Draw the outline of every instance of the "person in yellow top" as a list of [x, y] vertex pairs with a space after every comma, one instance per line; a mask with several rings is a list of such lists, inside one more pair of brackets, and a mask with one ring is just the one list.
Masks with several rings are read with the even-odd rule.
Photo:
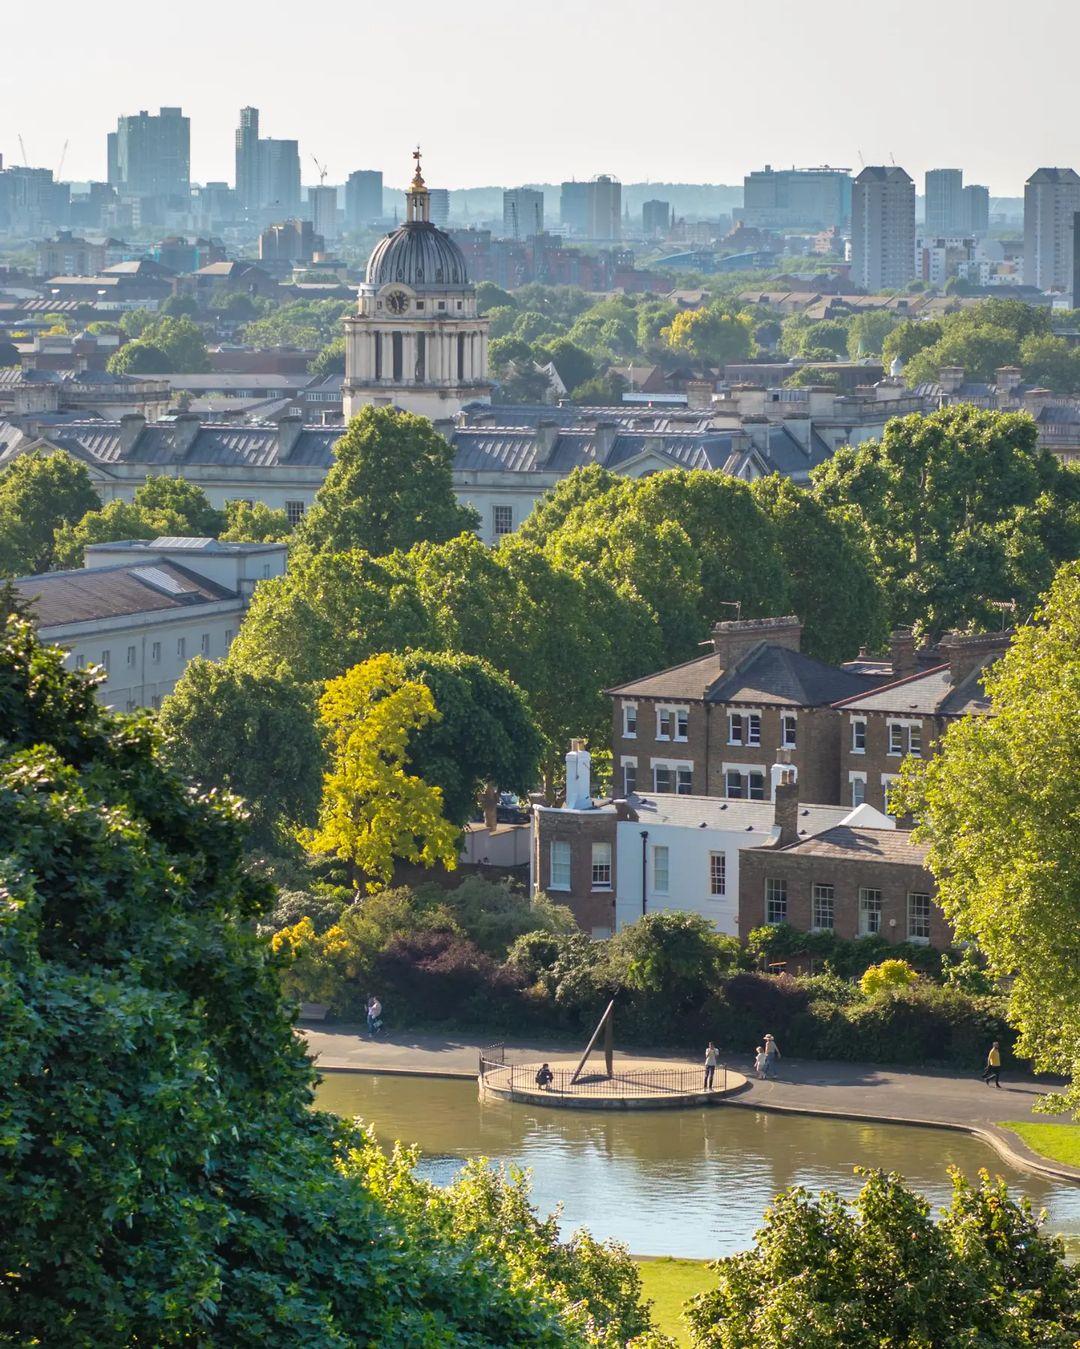
[[996, 1087], [1000, 1090], [1000, 1076], [1001, 1058], [999, 1042], [994, 1040], [988, 1053], [986, 1065], [981, 1076], [988, 1087], [992, 1078]]

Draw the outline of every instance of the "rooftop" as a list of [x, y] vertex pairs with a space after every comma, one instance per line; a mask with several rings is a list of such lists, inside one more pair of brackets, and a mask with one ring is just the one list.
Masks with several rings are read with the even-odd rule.
[[903, 714], [958, 716], [989, 711], [990, 702], [982, 686], [982, 669], [977, 669], [954, 685], [949, 664], [942, 664], [925, 671], [883, 684], [864, 694], [837, 700], [835, 706], [846, 712], [881, 712]]
[[851, 861], [874, 861], [924, 866], [929, 845], [913, 842], [912, 831], [899, 829], [873, 829], [841, 824], [836, 824], [816, 833], [809, 831], [808, 836], [773, 852], [782, 854], [787, 853]]
[[17, 579], [15, 584], [22, 598], [32, 604], [31, 613], [42, 629], [142, 613], [181, 609], [236, 598], [233, 592], [171, 561], [157, 559], [147, 562], [47, 573]]

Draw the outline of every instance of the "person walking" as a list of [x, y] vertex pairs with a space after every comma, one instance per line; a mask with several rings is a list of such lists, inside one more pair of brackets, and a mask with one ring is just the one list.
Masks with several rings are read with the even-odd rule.
[[992, 1078], [997, 1089], [1001, 1089], [1000, 1078], [1001, 1057], [999, 1041], [994, 1041], [988, 1053], [985, 1067], [981, 1076], [988, 1088]]
[[766, 1067], [766, 1058], [764, 1049], [761, 1045], [756, 1048], [754, 1059], [754, 1067], [758, 1080], [764, 1080]]
[[718, 1062], [718, 1051], [716, 1046], [710, 1041], [707, 1046], [705, 1057], [704, 1080], [704, 1090], [709, 1091], [713, 1089], [715, 1073]]
[[775, 1078], [776, 1072], [776, 1064], [781, 1055], [778, 1045], [773, 1036], [768, 1033], [764, 1036], [765, 1078]]
[[381, 1021], [382, 1005], [376, 994], [368, 999], [367, 1010], [367, 1031], [373, 1037], [381, 1028]]

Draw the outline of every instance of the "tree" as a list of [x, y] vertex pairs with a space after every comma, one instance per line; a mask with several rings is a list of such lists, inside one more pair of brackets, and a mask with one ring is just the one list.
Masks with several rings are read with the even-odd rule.
[[788, 577], [791, 610], [804, 621], [802, 648], [809, 655], [833, 664], [852, 659], [864, 644], [875, 650], [884, 642], [887, 632], [885, 599], [857, 530], [836, 513], [830, 513], [811, 491], [797, 487], [791, 480], [776, 473], [751, 484], [752, 497], [774, 526], [778, 548]]
[[335, 338], [321, 349], [309, 364], [308, 369], [311, 374], [323, 377], [345, 373], [345, 339], [343, 335]]
[[1080, 354], [1062, 338], [1044, 334], [1031, 334], [1022, 341], [1020, 348], [1020, 360], [1025, 381], [1044, 386], [1059, 394], [1075, 394], [1080, 387]]
[[225, 510], [226, 526], [218, 536], [223, 542], [278, 542], [287, 539], [293, 531], [284, 510], [269, 508], [264, 502], [250, 503], [242, 499], [227, 502]]
[[464, 654], [413, 651], [403, 657], [401, 664], [406, 679], [421, 681], [430, 690], [438, 717], [417, 730], [408, 740], [407, 763], [425, 782], [441, 789], [444, 817], [461, 828], [470, 818], [482, 789], [489, 785], [523, 795], [535, 787], [538, 779], [541, 742], [522, 691], [484, 659]]
[[96, 704], [92, 677], [64, 670], [61, 650], [41, 647], [27, 622], [11, 618], [0, 643], [0, 853], [4, 858], [5, 903], [0, 908], [0, 1023], [5, 1051], [0, 1110], [6, 1125], [0, 1156], [0, 1336], [12, 1342], [179, 1345], [197, 1337], [210, 1344], [431, 1344], [489, 1349], [510, 1344], [542, 1349], [623, 1343], [648, 1320], [619, 1249], [560, 1242], [550, 1227], [516, 1253], [517, 1232], [501, 1215], [519, 1208], [521, 1190], [419, 1194], [393, 1179], [374, 1141], [352, 1124], [310, 1109], [316, 1075], [294, 1034], [294, 1008], [281, 996], [281, 965], [252, 921], [272, 904], [272, 892], [245, 864], [243, 832], [230, 801], [193, 793], [155, 756], [150, 719], [119, 719]]
[[795, 1342], [806, 1349], [883, 1349], [887, 1346], [993, 1345], [995, 1349], [1025, 1349], [1036, 1344], [1068, 1349], [1080, 1332], [1080, 1276], [1066, 1264], [1060, 1238], [1044, 1236], [1027, 1200], [1012, 1201], [1004, 1182], [982, 1173], [974, 1186], [954, 1169], [952, 1202], [936, 1223], [927, 1200], [906, 1188], [900, 1175], [864, 1171], [865, 1184], [851, 1206], [830, 1190], [814, 1197], [798, 1186], [774, 1199], [752, 1249], [716, 1262], [717, 1287], [692, 1299], [687, 1310], [694, 1345], [714, 1349], [783, 1349]]
[[616, 406], [621, 403], [623, 395], [629, 387], [628, 381], [614, 370], [609, 370], [605, 373], [598, 375], [584, 381], [572, 391], [575, 402], [588, 406]]
[[99, 509], [88, 512], [77, 524], [63, 526], [57, 530], [55, 546], [57, 564], [67, 567], [82, 566], [85, 547], [89, 544], [129, 539], [152, 539], [163, 536], [216, 537], [224, 526], [225, 516], [211, 506], [204, 490], [184, 479], [161, 475], [149, 475], [137, 489], [131, 503], [115, 499]]
[[1080, 1116], [1080, 843], [1074, 823], [1080, 811], [1080, 752], [1075, 731], [1080, 715], [1080, 564], [1072, 562], [1059, 571], [1034, 622], [1020, 628], [1007, 654], [985, 676], [992, 716], [959, 720], [945, 735], [934, 758], [917, 772], [908, 768], [896, 790], [902, 811], [916, 817], [919, 836], [930, 843], [928, 863], [938, 882], [938, 898], [959, 939], [973, 941], [985, 957], [990, 974], [1007, 981], [1010, 1019], [1019, 1031], [1018, 1052], [1032, 1059], [1038, 1069], [1072, 1076], [1065, 1104]]
[[671, 350], [712, 365], [719, 365], [747, 359], [751, 352], [752, 323], [748, 315], [732, 316], [714, 305], [696, 310], [681, 310], [674, 317], [669, 326], [662, 330], [661, 336]]
[[472, 508], [459, 505], [454, 495], [451, 475], [452, 449], [425, 418], [386, 407], [366, 407], [354, 418], [335, 447], [333, 465], [294, 535], [298, 545], [314, 550], [338, 552], [360, 547], [377, 556], [408, 547], [421, 540], [439, 541], [476, 528], [479, 519]]
[[110, 374], [129, 375], [149, 373], [172, 373], [171, 361], [163, 348], [149, 341], [136, 340], [127, 342], [109, 357], [106, 368]]
[[517, 308], [512, 295], [494, 283], [488, 281], [478, 282], [476, 289], [476, 296], [477, 312], [484, 315], [488, 315], [492, 309], [503, 307]]
[[547, 358], [553, 362], [564, 385], [571, 392], [595, 375], [596, 371], [595, 363], [589, 353], [566, 338], [560, 337], [548, 343], [539, 355], [541, 359]]
[[55, 563], [54, 538], [57, 529], [69, 526], [101, 504], [86, 468], [65, 452], [51, 453], [41, 450], [18, 456], [0, 472], [0, 574], [10, 575], [43, 572]]
[[886, 369], [890, 369], [893, 361], [899, 359], [904, 365], [919, 352], [934, 345], [942, 337], [942, 326], [940, 322], [931, 320], [903, 320], [886, 335], [882, 345], [882, 360]]
[[191, 296], [174, 294], [168, 297], [161, 306], [159, 313], [171, 317], [185, 317], [195, 318], [199, 312], [199, 306], [197, 300]]
[[272, 847], [295, 825], [312, 823], [319, 802], [322, 771], [322, 749], [315, 723], [315, 703], [309, 690], [283, 677], [251, 675], [232, 667], [197, 658], [190, 662], [170, 695], [163, 701], [160, 718], [166, 761], [182, 775], [204, 787], [224, 788], [243, 798], [250, 816], [252, 840], [261, 847]]
[[886, 339], [897, 326], [898, 320], [892, 312], [883, 310], [870, 310], [858, 314], [851, 318], [847, 327], [847, 354], [853, 361], [866, 356], [880, 356]]
[[968, 379], [975, 381], [991, 381], [999, 367], [1019, 364], [1020, 342], [1010, 330], [989, 324], [979, 327], [946, 324], [944, 334], [937, 343], [918, 352], [904, 367], [904, 377], [910, 386], [938, 379], [941, 369], [952, 366], [963, 368]]
[[260, 583], [227, 658], [229, 664], [255, 675], [272, 675], [286, 670], [299, 682], [323, 682], [378, 653], [433, 645], [432, 626], [408, 566], [395, 558], [376, 559], [358, 549], [345, 552], [295, 553], [285, 575]]
[[737, 940], [718, 934], [711, 921], [699, 914], [676, 911], [662, 911], [645, 915], [623, 929], [611, 940], [610, 957], [613, 965], [622, 970], [626, 985], [641, 992], [662, 998], [669, 1012], [676, 1015], [698, 1008], [723, 976], [734, 967], [739, 947]]
[[917, 973], [907, 961], [900, 959], [887, 959], [866, 969], [860, 978], [859, 987], [864, 996], [871, 999], [906, 988], [917, 981], [918, 977]]
[[915, 415], [888, 422], [880, 441], [869, 441], [855, 449], [843, 448], [812, 474], [815, 494], [830, 511], [840, 513], [857, 526], [889, 602], [891, 623], [914, 624], [932, 636], [965, 624], [992, 625], [997, 615], [990, 602], [1016, 600], [1027, 611], [1050, 582], [1057, 562], [1080, 553], [1077, 489], [1080, 481], [1038, 445], [1036, 423], [1026, 415], [991, 412], [960, 404], [926, 416]]
[[319, 702], [319, 716], [327, 738], [331, 762], [325, 780], [318, 824], [302, 836], [310, 850], [329, 853], [348, 863], [358, 884], [363, 875], [369, 891], [391, 878], [396, 860], [454, 869], [457, 864], [459, 828], [444, 816], [442, 790], [405, 771], [411, 736], [440, 718], [431, 691], [422, 680], [408, 678], [401, 660], [387, 653], [373, 657], [328, 684]]
[[[831, 319], [813, 323], [803, 331], [800, 353], [805, 357], [816, 359], [845, 359], [848, 353], [849, 321], [844, 319]], [[819, 353], [829, 352], [826, 357]]]

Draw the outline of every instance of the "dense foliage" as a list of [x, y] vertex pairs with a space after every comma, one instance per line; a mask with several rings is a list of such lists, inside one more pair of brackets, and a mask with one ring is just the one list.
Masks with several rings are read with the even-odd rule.
[[101, 505], [86, 468], [66, 453], [49, 454], [40, 450], [17, 457], [0, 472], [0, 575], [30, 574], [47, 570], [56, 563], [55, 536], [57, 531], [73, 524]]
[[470, 1173], [446, 1195], [428, 1194], [398, 1163], [384, 1164], [357, 1128], [311, 1110], [313, 1070], [292, 1030], [275, 962], [251, 921], [270, 903], [269, 889], [244, 869], [243, 836], [228, 801], [193, 794], [157, 759], [147, 720], [119, 719], [97, 708], [90, 677], [64, 672], [60, 652], [38, 646], [27, 623], [12, 618], [0, 645], [0, 887], [0, 1045], [4, 1046], [0, 1098], [0, 1336], [19, 1342], [93, 1347], [112, 1344], [347, 1345], [577, 1346], [626, 1344], [647, 1327], [622, 1251], [589, 1243], [565, 1245], [527, 1210], [519, 1185]]
[[1007, 654], [991, 670], [986, 680], [993, 716], [954, 723], [927, 764], [908, 762], [900, 785], [900, 808], [919, 819], [919, 832], [930, 844], [928, 863], [938, 883], [938, 899], [961, 940], [975, 940], [995, 976], [1009, 981], [1009, 1017], [1019, 1032], [1019, 1047], [1039, 1068], [1068, 1075], [1072, 1081], [1065, 1098], [1069, 1107], [1080, 1114], [1080, 744], [1075, 731], [1080, 722], [1080, 563], [1062, 566], [1034, 623], [1021, 628]]

